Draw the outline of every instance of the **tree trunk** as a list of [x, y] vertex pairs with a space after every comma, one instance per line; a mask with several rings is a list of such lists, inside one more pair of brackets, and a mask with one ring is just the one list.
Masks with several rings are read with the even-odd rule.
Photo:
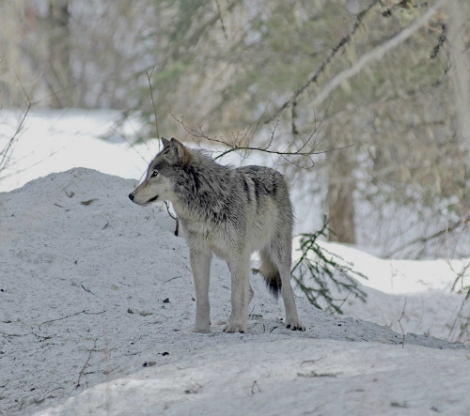
[[455, 105], [455, 114], [457, 119], [458, 133], [461, 138], [466, 150], [470, 152], [470, 66], [469, 51], [464, 42], [465, 30], [465, 7], [462, 1], [455, 0], [450, 2], [448, 7], [450, 16], [449, 33], [449, 40], [451, 48], [451, 72], [454, 89]]
[[69, 107], [73, 106], [73, 86], [72, 73], [70, 59], [70, 50], [71, 49], [69, 19], [69, 0], [49, 0], [49, 11], [46, 20], [46, 25], [48, 32], [48, 54], [49, 74], [46, 75], [46, 82], [52, 94], [52, 106], [58, 108]]
[[[465, 184], [465, 173], [470, 167], [470, 50], [465, 44], [467, 32], [466, 28], [468, 11], [468, 4], [464, 5], [468, 0], [462, 1], [454, 0], [449, 3], [448, 8], [450, 19], [448, 33], [448, 38], [450, 46], [450, 73], [453, 87], [454, 105], [453, 111], [455, 131], [462, 144], [466, 167], [462, 172], [461, 182]], [[457, 192], [461, 218], [468, 217], [470, 209], [470, 202], [468, 198], [468, 187], [463, 186]]]
[[352, 175], [352, 169], [353, 165], [350, 161], [347, 148], [340, 150], [333, 150], [327, 153], [327, 168], [329, 181], [328, 188], [328, 197], [329, 217], [330, 221], [329, 226], [331, 230], [328, 237], [329, 241], [333, 241], [352, 244], [356, 243], [355, 232], [355, 220], [354, 222], [355, 211], [353, 194], [354, 190], [354, 179]]

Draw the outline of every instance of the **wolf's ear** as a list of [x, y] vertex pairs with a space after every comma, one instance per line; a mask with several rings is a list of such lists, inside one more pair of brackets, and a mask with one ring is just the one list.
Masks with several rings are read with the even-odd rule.
[[182, 166], [187, 166], [191, 162], [192, 156], [190, 152], [183, 144], [173, 137], [170, 142], [169, 141], [171, 147], [175, 150], [179, 161], [184, 165]]
[[164, 148], [166, 148], [170, 146], [170, 141], [164, 137], [161, 137], [161, 140], [163, 144]]

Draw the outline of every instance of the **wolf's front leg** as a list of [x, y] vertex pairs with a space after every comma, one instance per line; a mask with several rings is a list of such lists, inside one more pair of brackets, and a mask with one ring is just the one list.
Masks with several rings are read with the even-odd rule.
[[205, 250], [190, 248], [190, 261], [194, 280], [196, 295], [196, 306], [195, 331], [205, 333], [210, 332], [210, 314], [209, 293], [210, 271], [210, 267], [212, 254], [209, 250]]
[[248, 307], [250, 299], [250, 279], [249, 256], [245, 255], [241, 255], [228, 262], [231, 273], [231, 299], [232, 309], [230, 317], [224, 331], [230, 333], [239, 332], [243, 333], [247, 331], [248, 311]]

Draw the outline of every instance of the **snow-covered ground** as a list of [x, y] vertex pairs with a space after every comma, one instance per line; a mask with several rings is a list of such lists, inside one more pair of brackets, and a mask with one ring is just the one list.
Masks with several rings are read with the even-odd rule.
[[[131, 135], [136, 132], [137, 126], [130, 120], [119, 132], [114, 128], [121, 115], [118, 111], [98, 110], [89, 111], [68, 109], [60, 111], [33, 111], [28, 114], [18, 133], [5, 168], [0, 171], [0, 192], [8, 191], [22, 186], [33, 179], [47, 175], [53, 172], [62, 172], [76, 166], [85, 167], [105, 173], [117, 175], [127, 178], [139, 178], [146, 161], [157, 149], [157, 141], [150, 141], [148, 145], [130, 147], [121, 133]], [[20, 126], [25, 113], [4, 110], [0, 112], [0, 151], [4, 149], [4, 145], [14, 135]], [[101, 138], [107, 137], [106, 141]]]
[[[8, 416], [31, 415], [290, 415], [426, 415], [430, 414], [469, 415], [470, 403], [468, 393], [470, 362], [470, 337], [465, 327], [470, 313], [463, 296], [449, 291], [451, 284], [469, 261], [456, 260], [414, 261], [382, 260], [344, 245], [321, 243], [323, 248], [336, 253], [369, 278], [360, 282], [369, 296], [366, 305], [350, 297], [343, 306], [345, 317], [334, 317], [312, 307], [303, 297], [298, 299], [300, 317], [308, 328], [305, 333], [292, 332], [282, 327], [283, 305], [271, 297], [258, 276], [252, 278], [254, 293], [248, 334], [224, 334], [221, 323], [230, 313], [230, 292], [228, 270], [224, 263], [216, 259], [212, 266], [211, 298], [213, 329], [210, 335], [193, 333], [194, 291], [185, 241], [173, 235], [174, 223], [162, 206], [140, 208], [126, 199], [146, 165], [137, 152], [133, 157], [125, 144], [99, 143], [96, 122], [88, 125], [82, 121], [55, 121], [56, 128], [74, 135], [75, 149], [58, 142], [54, 148], [47, 139], [51, 129], [51, 117], [43, 118], [44, 132], [37, 128], [37, 140], [42, 141], [43, 155], [36, 149], [36, 161], [27, 140], [17, 142], [11, 168], [0, 179], [0, 187], [10, 192], [0, 193], [0, 413]], [[65, 161], [75, 156], [105, 173], [80, 167], [35, 180], [18, 189], [24, 183], [51, 170], [66, 170]], [[127, 180], [108, 173], [137, 178]]]

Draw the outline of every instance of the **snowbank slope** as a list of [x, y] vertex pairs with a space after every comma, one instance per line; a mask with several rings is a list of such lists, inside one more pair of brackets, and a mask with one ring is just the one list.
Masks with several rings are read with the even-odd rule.
[[[308, 329], [304, 334], [283, 329], [283, 307], [269, 295], [260, 279], [253, 278], [254, 298], [251, 307], [251, 317], [248, 334], [224, 334], [218, 321], [228, 317], [230, 310], [230, 292], [228, 270], [223, 262], [215, 260], [212, 269], [211, 296], [213, 334], [205, 335], [192, 333], [194, 292], [185, 240], [172, 234], [174, 223], [160, 206], [144, 209], [126, 199], [135, 182], [81, 168], [32, 181], [22, 188], [0, 195], [0, 413], [10, 416], [30, 414], [76, 395], [62, 406], [43, 411], [43, 415], [82, 415], [191, 414], [230, 414], [229, 409], [243, 409], [243, 414], [278, 414], [284, 409], [327, 409], [329, 414], [344, 414], [345, 408], [362, 414], [358, 409], [369, 404], [376, 414], [392, 414], [400, 405], [423, 410], [434, 408], [457, 415], [463, 407], [470, 408], [470, 399], [460, 392], [468, 351], [465, 346], [419, 335], [407, 334], [403, 350], [402, 335], [373, 323], [350, 318], [336, 319], [314, 308], [303, 299], [298, 299], [300, 316]], [[357, 407], [349, 407], [349, 395], [358, 394]], [[144, 364], [152, 368], [141, 371]]]

